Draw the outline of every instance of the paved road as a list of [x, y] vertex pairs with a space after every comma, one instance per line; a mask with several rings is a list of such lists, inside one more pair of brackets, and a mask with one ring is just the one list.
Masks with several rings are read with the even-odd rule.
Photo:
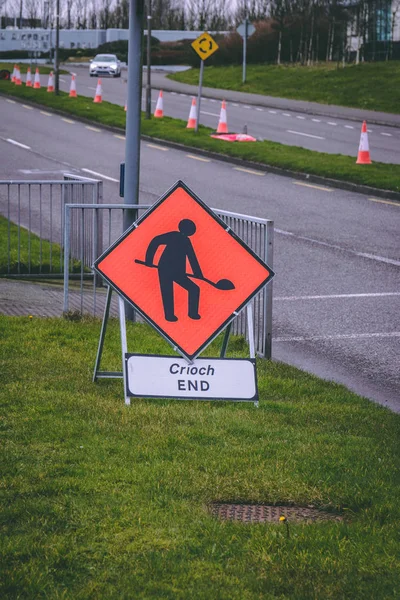
[[[324, 114], [319, 114], [321, 105], [315, 105], [315, 114], [305, 113], [305, 103], [301, 103], [301, 113], [293, 108], [298, 103], [285, 101], [282, 108], [269, 108], [262, 104], [263, 98], [259, 96], [236, 93], [232, 93], [232, 100], [228, 102], [227, 110], [229, 130], [241, 132], [246, 124], [249, 133], [260, 139], [266, 139], [319, 151], [345, 154], [356, 157], [360, 138], [361, 122], [369, 111], [357, 111], [333, 107], [338, 114], [334, 117]], [[393, 121], [394, 126], [370, 125], [368, 129], [372, 160], [400, 164], [400, 118], [398, 124], [395, 116], [381, 115], [389, 123]], [[166, 115], [187, 120], [189, 115], [192, 95], [196, 88], [179, 84], [171, 86], [174, 82], [165, 79], [165, 74], [155, 73], [153, 79], [152, 105], [154, 108], [160, 87], [176, 87], [176, 91], [164, 92], [164, 111]], [[102, 78], [103, 99], [123, 106], [126, 101], [126, 71], [120, 79]], [[221, 103], [217, 98], [208, 97], [201, 100], [201, 123], [215, 129], [218, 123]], [[72, 67], [77, 76], [77, 93], [94, 97], [97, 79], [89, 76], [87, 67]], [[71, 79], [63, 74], [60, 81], [61, 90], [68, 91]], [[253, 103], [238, 100], [251, 96]], [[145, 94], [143, 90], [143, 111]], [[258, 98], [259, 104], [253, 104]]]
[[[400, 204], [286, 178], [200, 157], [149, 143], [142, 143], [140, 199], [142, 203], [152, 203], [180, 177], [203, 199], [212, 206], [274, 219], [275, 223], [275, 258], [273, 344], [273, 357], [342, 383], [360, 393], [400, 412], [399, 350], [400, 326], [400, 247], [399, 239]], [[81, 174], [98, 174], [105, 176], [105, 200], [118, 202], [118, 168], [125, 149], [124, 137], [35, 109], [29, 109], [0, 97], [0, 111], [3, 116], [0, 125], [1, 178], [51, 177], [67, 169], [74, 169]]]

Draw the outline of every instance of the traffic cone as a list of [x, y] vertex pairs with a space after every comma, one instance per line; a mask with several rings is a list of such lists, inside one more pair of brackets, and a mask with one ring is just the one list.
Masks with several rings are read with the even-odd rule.
[[197, 119], [197, 115], [196, 100], [193, 96], [188, 120], [186, 128], [193, 129], [197, 128], [196, 127]]
[[40, 89], [41, 85], [40, 84], [40, 79], [39, 68], [36, 68], [34, 79], [34, 83], [33, 88], [36, 89]]
[[16, 70], [15, 85], [22, 85], [21, 76], [20, 70], [18, 66]]
[[47, 92], [54, 92], [54, 75], [52, 70], [49, 75], [48, 81]]
[[72, 74], [70, 86], [69, 97], [76, 98], [77, 96], [76, 87], [75, 74]]
[[219, 133], [223, 134], [228, 133], [227, 119], [226, 108], [226, 103], [224, 99], [222, 102], [219, 120], [217, 129], [217, 133]]
[[127, 104], [125, 101], [124, 110], [126, 113], [127, 111]]
[[27, 68], [26, 79], [26, 87], [32, 87], [32, 82], [31, 71], [30, 67]]
[[159, 95], [157, 102], [156, 107], [154, 114], [154, 117], [158, 118], [162, 118], [164, 116], [163, 111], [163, 94], [162, 90], [160, 90]]
[[17, 65], [14, 64], [14, 67], [11, 79], [12, 84], [13, 83], [15, 83], [17, 69]]
[[361, 132], [359, 148], [356, 164], [371, 164], [372, 162], [370, 156], [368, 137], [366, 121], [363, 121]]
[[101, 79], [99, 78], [97, 83], [95, 95], [93, 102], [96, 103], [101, 103], [102, 101], [102, 88]]

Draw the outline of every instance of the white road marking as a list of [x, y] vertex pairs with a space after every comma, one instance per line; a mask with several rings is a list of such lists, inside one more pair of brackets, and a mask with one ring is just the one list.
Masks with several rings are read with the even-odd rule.
[[22, 107], [24, 107], [24, 108], [29, 110], [33, 110], [33, 107], [23, 104], [22, 103]]
[[6, 101], [12, 104], [14, 104], [17, 102], [15, 101], [10, 99], [6, 99]]
[[389, 137], [392, 137], [392, 134], [384, 132], [381, 132], [381, 135]]
[[287, 113], [282, 113], [283, 116], [291, 117], [291, 114]]
[[368, 200], [373, 202], [387, 204], [395, 206], [399, 208], [400, 208], [400, 203], [398, 202], [394, 202], [380, 199], [372, 198], [368, 198]]
[[96, 91], [96, 89], [97, 88], [93, 87], [88, 86], [88, 89]]
[[344, 127], [350, 129], [354, 129], [354, 127], [349, 125], [345, 125]]
[[317, 185], [307, 183], [299, 181], [294, 181], [293, 184], [299, 185], [301, 186], [308, 187], [320, 190], [322, 191], [331, 192], [333, 191], [333, 189]]
[[385, 292], [381, 293], [367, 293], [345, 294], [320, 295], [300, 296], [275, 297], [273, 301], [288, 301], [311, 300], [340, 299], [365, 298], [385, 297], [400, 296], [400, 292]]
[[126, 140], [125, 136], [117, 134], [114, 134], [114, 137], [121, 140], [125, 141]]
[[265, 176], [265, 173], [244, 168], [238, 167], [233, 167], [233, 169], [239, 171], [250, 174], [260, 176]]
[[216, 103], [218, 101], [214, 99], [210, 99], [209, 98], [210, 102]]
[[185, 97], [188, 95], [184, 93], [179, 93], [180, 96]]
[[213, 113], [204, 111], [200, 111], [201, 113], [202, 114], [212, 116], [219, 117], [220, 115]]
[[340, 340], [343, 339], [362, 339], [379, 338], [383, 338], [400, 337], [400, 332], [384, 332], [380, 333], [371, 333], [349, 334], [326, 335], [322, 336], [304, 336], [292, 337], [288, 338], [282, 337], [273, 338], [273, 342], [283, 342], [306, 341]]
[[63, 121], [69, 124], [75, 124], [75, 121], [65, 118], [62, 118]]
[[265, 109], [261, 108], [256, 107], [256, 110], [261, 112], [265, 111], [263, 110]]
[[31, 147], [14, 140], [9, 138], [7, 138], [6, 141], [12, 144], [27, 150], [31, 150]]
[[303, 116], [296, 116], [296, 118], [301, 120], [305, 120], [305, 117]]
[[243, 105], [243, 108], [247, 109], [251, 109], [252, 107], [248, 105]]
[[232, 103], [232, 106], [235, 107], [239, 107], [239, 104], [235, 103]]
[[326, 247], [343, 252], [356, 256], [373, 260], [400, 267], [400, 261], [366, 253], [362, 253], [345, 248], [338, 245], [332, 244], [304, 236], [297, 235], [292, 232], [282, 230], [275, 228], [274, 230], [276, 233], [290, 237]]
[[211, 162], [210, 159], [205, 158], [188, 154], [186, 156], [191, 159], [197, 160], [203, 162]]
[[303, 136], [312, 138], [317, 139], [324, 140], [325, 138], [321, 136], [318, 136], [301, 132], [291, 130], [287, 130], [288, 133], [290, 133]]
[[313, 118], [312, 121], [315, 122], [320, 123], [321, 121], [321, 120]]
[[92, 131], [97, 132], [101, 132], [101, 130], [97, 128], [91, 126], [87, 126], [86, 124], [85, 128]]
[[179, 95], [175, 92], [170, 92], [172, 96], [173, 95]]
[[40, 113], [46, 116], [50, 117], [54, 116], [51, 113], [44, 111], [41, 110]]
[[336, 122], [327, 122], [327, 124], [334, 126], [338, 125], [337, 124]]
[[66, 83], [66, 80], [60, 78], [60, 80], [59, 81], [63, 83]]
[[271, 114], [277, 114], [277, 111], [271, 110], [267, 111]]
[[155, 144], [147, 143], [146, 145], [150, 148], [156, 149], [162, 151], [169, 151], [169, 149]]
[[86, 168], [81, 168], [82, 172], [83, 171], [110, 181], [119, 183], [119, 180], [108, 176]]
[[367, 133], [372, 133], [373, 131], [374, 130], [367, 129]]

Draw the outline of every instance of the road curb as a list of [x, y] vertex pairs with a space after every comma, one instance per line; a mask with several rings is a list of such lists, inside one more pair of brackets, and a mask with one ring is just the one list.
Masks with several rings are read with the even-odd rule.
[[[216, 160], [282, 176], [299, 179], [305, 181], [348, 191], [377, 197], [395, 201], [400, 203], [400, 192], [382, 189], [340, 180], [332, 179], [320, 176], [291, 170], [279, 167], [242, 159], [182, 144], [175, 142], [146, 135], [141, 135], [141, 139], [145, 141], [155, 142], [160, 145], [183, 151], [190, 152], [198, 155]], [[9, 98], [20, 104], [25, 104], [33, 107], [42, 109], [61, 116], [68, 117], [85, 124], [95, 125], [100, 128], [118, 134], [126, 134], [124, 129], [103, 124], [84, 117], [76, 116], [64, 111], [56, 109], [24, 99], [23, 100], [0, 92], [1, 97]]]

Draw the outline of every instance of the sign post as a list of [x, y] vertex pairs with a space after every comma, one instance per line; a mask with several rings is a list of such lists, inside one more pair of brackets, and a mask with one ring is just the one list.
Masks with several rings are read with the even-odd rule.
[[243, 61], [242, 82], [245, 83], [246, 81], [246, 71], [247, 49], [247, 40], [255, 31], [255, 27], [251, 24], [246, 16], [245, 20], [239, 25], [236, 31], [242, 36], [243, 42]]
[[[99, 377], [124, 377], [126, 404], [128, 396], [171, 397], [238, 400], [257, 402], [257, 396], [254, 360], [237, 365], [224, 358], [229, 336], [230, 325], [243, 309], [247, 309], [247, 325], [251, 359], [255, 358], [252, 299], [272, 278], [274, 274], [268, 265], [259, 257], [199, 198], [183, 182], [179, 181], [169, 190], [105, 252], [94, 262], [94, 269], [110, 286], [95, 368], [94, 381]], [[184, 358], [142, 356], [141, 360], [127, 353], [126, 332], [122, 323], [123, 299], [136, 309], [171, 345]], [[123, 374], [99, 372], [101, 356], [110, 301], [111, 289], [118, 292], [120, 299], [121, 340], [124, 359]], [[198, 356], [224, 328], [226, 331], [220, 359], [207, 359], [207, 366]], [[222, 386], [224, 378], [235, 381], [236, 373], [247, 373], [245, 383]], [[165, 378], [160, 388], [157, 378]]]
[[205, 32], [198, 37], [191, 45], [194, 50], [198, 55], [200, 59], [200, 65], [199, 86], [197, 106], [197, 116], [195, 130], [197, 133], [200, 117], [200, 110], [202, 87], [203, 81], [204, 65], [204, 61], [211, 56], [214, 52], [218, 50], [219, 46], [215, 41], [209, 34]]

